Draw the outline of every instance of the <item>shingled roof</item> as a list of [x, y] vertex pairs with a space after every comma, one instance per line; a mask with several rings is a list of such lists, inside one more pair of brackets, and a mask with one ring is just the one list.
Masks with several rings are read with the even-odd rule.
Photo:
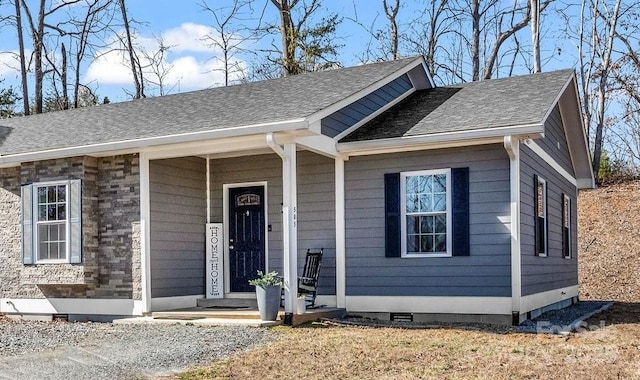
[[416, 91], [404, 100], [343, 138], [340, 142], [351, 142], [406, 137], [421, 136], [440, 133], [517, 126], [542, 123], [573, 74], [573, 70], [562, 70], [552, 72], [476, 82]]
[[0, 155], [7, 155], [48, 150], [176, 135], [303, 119], [360, 91], [408, 66], [415, 66], [421, 58], [414, 58], [400, 60], [307, 74], [265, 81], [124, 102], [16, 118], [0, 120]]

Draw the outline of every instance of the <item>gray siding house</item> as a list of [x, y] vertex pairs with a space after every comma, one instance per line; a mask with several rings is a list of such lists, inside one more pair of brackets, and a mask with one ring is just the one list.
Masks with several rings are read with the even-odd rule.
[[[254, 296], [246, 281], [259, 269], [280, 272], [285, 277], [286, 312], [295, 313], [298, 274], [308, 248], [325, 248], [317, 303], [386, 318], [410, 312], [415, 320], [471, 320], [514, 324], [545, 309], [565, 306], [577, 300], [577, 191], [594, 185], [573, 70], [567, 70], [437, 88], [433, 85], [422, 56], [234, 86], [4, 120], [0, 126], [0, 312], [20, 315], [121, 316], [194, 306], [203, 297], [245, 298]], [[213, 239], [220, 245], [220, 260], [214, 264], [205, 261]], [[218, 225], [219, 233], [212, 238], [208, 227]]]

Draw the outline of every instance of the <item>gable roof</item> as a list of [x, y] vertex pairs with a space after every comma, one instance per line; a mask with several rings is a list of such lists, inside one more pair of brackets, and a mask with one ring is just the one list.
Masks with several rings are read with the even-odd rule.
[[498, 142], [506, 136], [518, 136], [522, 139], [541, 137], [545, 134], [545, 124], [553, 109], [559, 106], [571, 158], [579, 188], [593, 188], [594, 181], [585, 129], [583, 125], [574, 70], [561, 70], [522, 76], [468, 83], [454, 86], [417, 90], [400, 102], [340, 140], [337, 150], [344, 154], [369, 154], [393, 149], [445, 145]]
[[439, 133], [542, 124], [570, 79], [573, 75], [573, 69], [500, 79], [483, 81], [416, 91], [406, 99], [377, 118], [369, 122], [343, 138], [340, 142], [349, 142], [419, 136]]
[[90, 145], [158, 138], [165, 136], [184, 135], [269, 124], [288, 123], [302, 127], [306, 118], [367, 88], [373, 84], [406, 68], [423, 63], [421, 56], [394, 61], [370, 64], [341, 69], [311, 73], [265, 81], [136, 100], [9, 119], [0, 120], [0, 156]]

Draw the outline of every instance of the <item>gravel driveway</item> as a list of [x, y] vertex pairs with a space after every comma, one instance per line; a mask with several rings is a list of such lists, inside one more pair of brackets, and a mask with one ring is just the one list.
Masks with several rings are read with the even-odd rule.
[[89, 379], [129, 379], [152, 378], [173, 373], [195, 365], [204, 364], [224, 357], [234, 352], [269, 341], [272, 335], [267, 329], [246, 327], [215, 327], [173, 324], [169, 325], [137, 325], [101, 323], [33, 322], [16, 322], [0, 319], [0, 379], [70, 379], [78, 380]]

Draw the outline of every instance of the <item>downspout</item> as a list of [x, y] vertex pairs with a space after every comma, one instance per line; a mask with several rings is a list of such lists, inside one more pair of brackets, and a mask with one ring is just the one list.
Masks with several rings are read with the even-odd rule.
[[521, 284], [521, 256], [520, 233], [520, 152], [519, 150], [520, 142], [518, 137], [510, 136], [504, 136], [504, 147], [509, 157], [510, 163], [510, 223], [511, 245], [511, 274], [512, 324], [516, 325], [520, 323], [522, 289]]
[[296, 299], [298, 291], [297, 277], [297, 189], [296, 166], [296, 143], [286, 144], [283, 149], [275, 140], [273, 133], [266, 133], [266, 142], [271, 149], [282, 159], [283, 202], [282, 206], [283, 222], [283, 257], [284, 277], [285, 299], [285, 324], [291, 324], [293, 314], [295, 314], [297, 305]]

